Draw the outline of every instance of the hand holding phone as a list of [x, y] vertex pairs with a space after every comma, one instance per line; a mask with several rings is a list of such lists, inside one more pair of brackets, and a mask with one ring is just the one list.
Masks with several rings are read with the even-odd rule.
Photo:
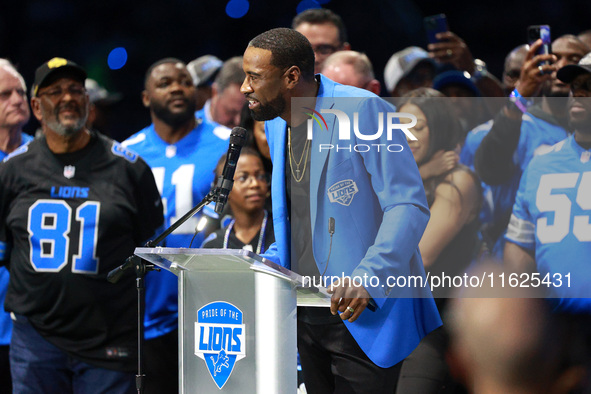
[[551, 44], [550, 31], [548, 25], [538, 25], [528, 27], [527, 32], [527, 39], [530, 44], [521, 70], [519, 79], [515, 87], [520, 96], [525, 98], [532, 97], [539, 94], [542, 84], [552, 79], [552, 73], [558, 68], [555, 63], [557, 59], [555, 55], [551, 54]]
[[442, 64], [450, 64], [459, 70], [467, 71], [472, 74], [474, 71], [474, 59], [469, 48], [461, 37], [458, 36], [449, 30], [447, 19], [445, 14], [429, 16], [424, 18], [424, 24], [429, 43], [427, 47], [430, 57]]

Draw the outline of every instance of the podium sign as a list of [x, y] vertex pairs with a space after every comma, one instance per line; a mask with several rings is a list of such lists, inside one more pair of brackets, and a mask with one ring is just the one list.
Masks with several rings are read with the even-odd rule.
[[297, 385], [296, 300], [299, 296], [298, 305], [330, 305], [330, 295], [323, 289], [309, 289], [297, 291], [302, 285], [300, 276], [245, 250], [166, 248], [136, 248], [135, 255], [176, 274], [179, 280], [179, 349], [180, 393], [296, 393]]

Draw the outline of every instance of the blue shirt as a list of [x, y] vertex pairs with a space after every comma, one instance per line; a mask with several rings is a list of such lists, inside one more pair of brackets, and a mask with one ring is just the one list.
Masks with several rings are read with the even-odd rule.
[[[485, 182], [481, 182], [483, 194], [483, 202], [479, 218], [483, 228], [489, 228], [496, 225], [500, 226], [502, 222], [507, 220], [506, 216], [512, 208], [519, 183], [520, 173], [512, 177], [510, 182], [498, 185], [489, 185]], [[493, 125], [493, 119], [478, 126], [469, 132], [466, 138], [460, 154], [460, 162], [474, 170], [474, 158], [476, 151], [484, 138], [490, 131]], [[491, 253], [498, 258], [502, 259], [504, 244], [504, 231], [498, 231], [499, 237], [495, 239], [489, 239], [495, 244], [492, 248]]]
[[559, 299], [559, 308], [571, 310], [590, 310], [591, 302], [591, 276], [589, 275], [591, 267], [591, 226], [590, 222], [591, 202], [589, 195], [591, 188], [591, 151], [583, 149], [571, 136], [554, 146], [550, 152], [533, 158], [522, 177], [506, 236], [507, 240], [535, 253], [536, 266], [542, 278], [549, 274], [548, 279], [554, 284], [550, 286], [549, 297]]
[[[5, 312], [4, 307], [0, 308], [0, 345], [9, 345], [10, 343], [12, 328], [12, 321], [9, 313]], [[0, 298], [3, 306], [9, 282], [9, 271], [4, 267], [0, 267]], [[21, 133], [21, 146], [27, 144], [34, 139], [34, 137], [25, 133]], [[3, 160], [8, 154], [5, 152], [0, 150], [0, 160]], [[7, 251], [2, 248], [0, 254], [3, 254]]]
[[523, 173], [531, 160], [536, 155], [549, 151], [553, 145], [565, 139], [569, 135], [565, 129], [559, 125], [550, 123], [529, 113], [525, 113], [522, 118], [521, 131], [520, 137], [516, 151], [514, 155], [514, 162]]
[[[554, 145], [568, 136], [567, 131], [560, 125], [542, 119], [543, 113], [537, 106], [534, 110], [539, 111], [538, 117], [528, 112], [522, 116], [518, 144], [513, 154], [513, 161], [517, 169], [508, 181], [499, 185], [485, 186], [484, 205], [489, 208], [481, 214], [482, 222], [493, 226], [505, 223], [514, 203], [520, 179], [524, 170], [535, 155], [546, 152]], [[473, 166], [475, 152], [484, 138], [490, 131], [492, 124], [487, 123], [478, 127], [468, 135], [465, 146], [462, 151], [460, 160], [464, 165]], [[501, 236], [497, 241], [492, 252], [501, 259], [504, 245], [504, 237]]]
[[[126, 139], [122, 144], [140, 155], [151, 167], [159, 191], [161, 195], [165, 213], [165, 227], [167, 228], [201, 201], [210, 190], [214, 177], [214, 171], [219, 159], [228, 149], [229, 129], [217, 126], [209, 122], [200, 120], [198, 125], [188, 134], [175, 144], [167, 144], [156, 132], [153, 124]], [[163, 335], [176, 329], [178, 316], [178, 290], [177, 277], [169, 272], [149, 272], [146, 278], [145, 338], [150, 339]], [[167, 247], [189, 247], [201, 215], [199, 212], [184, 223], [164, 240]], [[197, 234], [192, 244], [195, 248], [203, 242], [203, 234]]]
[[[490, 131], [493, 125], [493, 121], [492, 119], [484, 123], [471, 130], [467, 135], [464, 144], [460, 153], [460, 162], [474, 171], [474, 156], [483, 139]], [[489, 185], [483, 182], [481, 183], [484, 197], [482, 209], [480, 215], [480, 222], [484, 224], [490, 222], [492, 218], [492, 212], [494, 208], [494, 203], [491, 196], [491, 189]]]

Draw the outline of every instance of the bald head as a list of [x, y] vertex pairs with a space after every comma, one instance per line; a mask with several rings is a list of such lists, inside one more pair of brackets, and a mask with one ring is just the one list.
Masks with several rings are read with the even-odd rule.
[[547, 316], [541, 299], [529, 298], [472, 298], [458, 300], [453, 330], [457, 347], [465, 359], [478, 374], [488, 374], [492, 380], [506, 382], [513, 385], [529, 385], [536, 381], [536, 373], [543, 362], [540, 358], [543, 354], [545, 336], [544, 331]]
[[523, 65], [529, 48], [527, 44], [523, 44], [516, 47], [512, 50], [508, 54], [505, 59], [504, 66], [504, 73], [512, 69], [520, 69]]
[[[482, 287], [463, 289], [462, 297], [453, 300], [449, 312], [448, 326], [451, 338], [450, 355], [452, 370], [463, 377], [467, 386], [473, 392], [506, 393], [568, 393], [583, 377], [581, 370], [573, 374], [574, 369], [580, 369], [580, 360], [573, 356], [572, 348], [574, 343], [579, 347], [577, 336], [563, 317], [551, 313], [547, 302], [542, 293], [533, 288], [517, 287], [501, 287], [497, 280], [494, 287], [486, 280]], [[485, 263], [469, 274], [479, 276], [484, 273], [498, 279], [502, 273], [506, 279], [517, 273], [504, 272], [498, 263]]]
[[516, 84], [519, 79], [521, 69], [525, 61], [529, 46], [526, 43], [515, 48], [506, 56], [504, 64], [504, 68], [502, 77], [503, 81], [504, 89], [507, 95], [514, 89]]
[[372, 64], [366, 55], [356, 51], [346, 50], [333, 53], [327, 58], [322, 66], [321, 73], [327, 77], [339, 83], [365, 89], [379, 95], [380, 91], [380, 83], [375, 79]]
[[591, 30], [587, 30], [580, 33], [579, 33], [577, 37], [588, 46], [591, 48]]

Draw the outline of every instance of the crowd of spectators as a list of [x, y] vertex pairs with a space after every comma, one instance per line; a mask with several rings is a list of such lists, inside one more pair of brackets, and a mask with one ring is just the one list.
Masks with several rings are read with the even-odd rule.
[[[491, 300], [447, 302], [447, 298], [467, 296], [452, 288], [433, 292], [443, 320], [443, 328], [426, 337], [401, 367], [398, 393], [529, 392], [590, 392], [591, 338], [581, 327], [590, 312], [591, 200], [591, 30], [555, 37], [549, 53], [542, 53], [542, 39], [507, 49], [502, 76], [488, 72], [485, 59], [474, 59], [467, 40], [450, 31], [441, 31], [427, 47], [409, 46], [393, 54], [383, 70], [376, 70], [362, 48], [351, 47], [343, 20], [329, 9], [309, 9], [294, 17], [291, 28], [308, 38], [315, 55], [314, 70], [335, 82], [364, 89], [393, 103], [400, 112], [414, 115], [416, 123], [410, 130], [418, 140], [407, 139], [422, 179], [431, 216], [419, 245], [426, 273], [457, 276], [480, 269], [483, 261], [493, 275], [525, 274], [529, 278], [569, 280], [569, 286], [547, 287], [547, 292], [468, 293]], [[225, 60], [207, 53], [189, 62], [167, 57], [147, 67], [144, 86], [137, 87], [142, 104], [149, 110], [152, 123], [141, 130], [131, 130], [122, 145], [108, 138], [113, 120], [110, 109], [121, 101], [121, 94], [107, 91], [70, 60], [55, 58], [38, 67], [28, 106], [26, 82], [11, 61], [0, 58], [0, 157], [7, 157], [0, 166], [0, 262], [0, 296], [8, 298], [0, 318], [0, 392], [11, 391], [11, 375], [19, 389], [44, 389], [45, 370], [29, 381], [27, 370], [38, 368], [31, 359], [13, 359], [26, 352], [27, 338], [34, 337], [35, 345], [80, 361], [60, 380], [69, 389], [96, 372], [117, 392], [134, 392], [129, 369], [135, 359], [97, 356], [98, 349], [117, 349], [113, 314], [103, 315], [107, 335], [89, 334], [87, 347], [70, 343], [68, 335], [80, 335], [86, 324], [74, 321], [64, 331], [55, 325], [80, 309], [80, 302], [63, 302], [69, 294], [56, 291], [55, 299], [65, 303], [62, 315], [49, 305], [26, 300], [27, 289], [36, 288], [36, 274], [63, 278], [54, 286], [84, 286], [80, 276], [103, 276], [117, 264], [101, 235], [119, 228], [114, 217], [99, 219], [99, 204], [78, 202], [67, 209], [70, 198], [54, 194], [62, 181], [53, 173], [47, 176], [47, 189], [36, 196], [51, 198], [36, 204], [27, 193], [32, 181], [22, 160], [43, 155], [53, 159], [67, 187], [86, 187], [100, 181], [100, 175], [85, 173], [84, 156], [96, 149], [98, 157], [126, 174], [129, 185], [122, 187], [131, 223], [124, 248], [127, 254], [154, 232], [162, 220], [168, 227], [205, 196], [220, 173], [231, 128], [241, 125], [248, 130], [248, 146], [240, 159], [226, 217], [207, 209], [169, 237], [166, 246], [177, 247], [205, 247], [244, 248], [262, 254], [274, 240], [269, 181], [273, 166], [263, 122], [252, 118], [242, 87], [245, 76], [242, 53]], [[177, 279], [169, 273], [149, 273], [146, 294], [147, 393], [177, 391]], [[80, 242], [59, 243], [68, 233], [55, 233], [56, 221], [67, 212], [68, 227], [80, 232]], [[139, 200], [137, 178], [147, 182], [145, 200], [159, 190], [163, 212]], [[35, 139], [22, 131], [32, 113], [41, 125]], [[96, 229], [79, 216], [94, 208]], [[18, 324], [18, 343], [10, 345], [12, 323]], [[76, 271], [85, 257], [98, 266]], [[95, 243], [83, 244], [87, 231], [95, 231]], [[104, 197], [102, 215], [111, 201], [111, 194]], [[159, 218], [141, 218], [142, 209]], [[108, 291], [99, 286], [97, 292], [108, 299]], [[102, 369], [114, 370], [118, 373], [100, 375]], [[506, 295], [520, 301], [502, 301]], [[106, 157], [111, 147], [116, 158]], [[196, 227], [205, 230], [195, 238]], [[153, 175], [145, 174], [148, 165]]]

